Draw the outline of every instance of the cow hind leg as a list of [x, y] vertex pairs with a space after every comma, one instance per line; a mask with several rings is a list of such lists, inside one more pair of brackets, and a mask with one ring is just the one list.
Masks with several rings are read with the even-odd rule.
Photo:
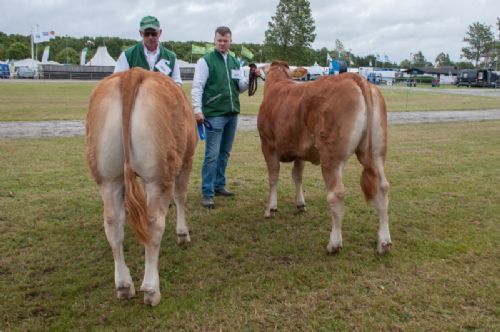
[[145, 244], [145, 267], [144, 278], [140, 290], [144, 292], [144, 303], [148, 305], [155, 306], [160, 303], [161, 297], [159, 282], [158, 261], [161, 242], [165, 227], [165, 219], [172, 196], [172, 184], [167, 187], [154, 183], [146, 183], [146, 187], [148, 207], [149, 230], [151, 237], [148, 243]]
[[270, 189], [269, 194], [268, 201], [268, 205], [265, 212], [265, 218], [269, 218], [275, 215], [278, 211], [277, 206], [277, 190], [279, 175], [280, 167], [280, 163], [279, 159], [277, 155], [273, 153], [264, 153], [265, 158], [268, 170], [268, 176]]
[[331, 163], [328, 167], [322, 166], [322, 172], [327, 191], [327, 199], [329, 206], [331, 215], [332, 227], [328, 244], [326, 249], [329, 254], [337, 254], [342, 247], [342, 222], [344, 214], [344, 199], [345, 189], [342, 181], [343, 163]]
[[176, 206], [177, 211], [176, 234], [176, 239], [178, 244], [182, 245], [190, 243], [190, 237], [188, 225], [186, 221], [185, 214], [185, 210], [187, 190], [188, 181], [189, 179], [190, 167], [184, 166], [180, 173], [176, 178], [175, 185], [174, 198]]
[[305, 206], [305, 202], [302, 183], [302, 179], [304, 168], [305, 162], [304, 160], [296, 159], [293, 166], [292, 171], [292, 177], [294, 181], [295, 185], [296, 193], [296, 206], [299, 213], [305, 212], [306, 210]]
[[380, 254], [384, 254], [390, 251], [392, 244], [389, 230], [388, 215], [388, 204], [389, 200], [388, 198], [389, 184], [385, 176], [384, 167], [382, 158], [378, 158], [375, 163], [378, 176], [379, 185], [376, 193], [374, 198], [374, 202], [379, 218], [378, 238], [377, 251]]
[[135, 288], [128, 268], [125, 262], [123, 249], [124, 231], [124, 225], [126, 218], [124, 203], [124, 184], [122, 179], [113, 181], [105, 181], [100, 184], [100, 189], [102, 198], [104, 205], [104, 223], [105, 233], [112, 250], [115, 267], [115, 285], [118, 299], [128, 299], [135, 296]]

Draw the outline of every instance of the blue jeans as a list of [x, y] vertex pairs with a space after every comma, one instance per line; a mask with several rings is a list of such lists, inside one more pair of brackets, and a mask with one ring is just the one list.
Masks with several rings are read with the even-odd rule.
[[237, 127], [238, 115], [232, 115], [226, 116], [206, 117], [206, 121], [210, 123], [212, 128], [205, 128], [206, 141], [205, 154], [202, 170], [202, 195], [205, 197], [214, 197], [215, 190], [225, 188], [226, 183], [225, 172], [232, 147]]

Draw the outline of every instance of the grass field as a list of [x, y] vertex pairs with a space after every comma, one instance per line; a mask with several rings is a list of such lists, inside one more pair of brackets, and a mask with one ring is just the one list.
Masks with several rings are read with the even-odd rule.
[[[80, 120], [85, 118], [90, 93], [97, 83], [93, 82], [4, 82], [0, 82], [0, 121], [29, 121], [52, 120]], [[453, 95], [438, 93], [414, 91], [410, 88], [406, 89], [385, 87], [381, 89], [386, 99], [389, 111], [422, 111], [445, 110], [470, 110], [500, 108], [500, 97], [486, 97]], [[263, 97], [263, 85], [259, 85], [256, 95], [249, 98], [247, 93], [241, 94], [241, 114], [248, 115], [256, 115]], [[186, 82], [183, 87], [184, 91], [190, 96], [191, 82]]]
[[[39, 330], [159, 330], [330, 331], [358, 330], [363, 331], [498, 331], [500, 327], [500, 258], [499, 254], [500, 176], [500, 122], [391, 126], [386, 172], [391, 185], [389, 213], [394, 251], [381, 258], [375, 254], [377, 222], [373, 208], [364, 203], [359, 187], [360, 166], [352, 158], [345, 169], [346, 211], [344, 226], [344, 249], [338, 256], [330, 257], [325, 252], [330, 226], [324, 189], [318, 166], [306, 165], [304, 186], [308, 211], [303, 215], [295, 215], [290, 165], [283, 166], [279, 192], [279, 215], [270, 221], [263, 218], [267, 188], [266, 172], [256, 132], [238, 133], [228, 171], [229, 187], [237, 192], [236, 199], [216, 199], [217, 209], [210, 212], [199, 207], [200, 168], [203, 146], [197, 148], [194, 171], [190, 182], [188, 212], [192, 243], [187, 249], [176, 247], [173, 222], [175, 212], [172, 208], [163, 240], [159, 266], [163, 300], [157, 308], [142, 305], [142, 294], [126, 303], [115, 299], [112, 255], [102, 227], [102, 205], [96, 185], [90, 180], [84, 161], [83, 138], [0, 140], [0, 330], [34, 331]], [[141, 283], [143, 270], [143, 251], [127, 227], [125, 253], [136, 287]]]
[[466, 110], [489, 109], [495, 108], [500, 110], [500, 97], [483, 97], [468, 95], [461, 95], [441, 93], [437, 93], [418, 91], [414, 91], [410, 88], [397, 89], [388, 87], [383, 87], [382, 92], [385, 98], [389, 111], [433, 111], [456, 110]]

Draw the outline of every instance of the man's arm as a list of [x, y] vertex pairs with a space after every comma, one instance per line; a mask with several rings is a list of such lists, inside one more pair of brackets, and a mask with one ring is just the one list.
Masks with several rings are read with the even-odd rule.
[[176, 59], [173, 70], [172, 74], [172, 78], [175, 82], [177, 85], [182, 86], [183, 83], [181, 77], [180, 72], [179, 63], [178, 59]]
[[247, 90], [248, 88], [248, 79], [249, 78], [245, 77], [243, 67], [240, 67], [240, 75], [241, 79], [238, 81], [239, 91], [241, 93]]
[[208, 79], [209, 73], [208, 65], [204, 59], [200, 58], [196, 64], [191, 93], [193, 111], [197, 120], [201, 120], [198, 122], [202, 122], [203, 118], [202, 107], [202, 99], [205, 85]]
[[[249, 77], [245, 77], [244, 75], [244, 71], [242, 67], [240, 67], [240, 77], [242, 77], [242, 79], [240, 79], [238, 83], [239, 87], [239, 92], [241, 93], [247, 90], [249, 86]], [[258, 77], [260, 77], [261, 73], [259, 68], [256, 68], [255, 71], [255, 75]], [[250, 73], [249, 71], [249, 75], [250, 77]]]
[[129, 69], [130, 68], [124, 52], [122, 52], [119, 57], [117, 61], [115, 66], [114, 73], [125, 71]]

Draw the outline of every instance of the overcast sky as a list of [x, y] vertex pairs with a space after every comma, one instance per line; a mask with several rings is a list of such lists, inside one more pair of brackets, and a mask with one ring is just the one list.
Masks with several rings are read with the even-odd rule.
[[[146, 15], [154, 15], [159, 19], [163, 30], [162, 41], [172, 40], [183, 41], [213, 41], [213, 30], [220, 25], [227, 25], [233, 30], [233, 42], [242, 43], [247, 42], [262, 43], [267, 24], [276, 11], [278, 0], [203, 0], [199, 1], [183, 0], [170, 1], [116, 0], [0, 0], [2, 15], [0, 22], [0, 32], [27, 35], [39, 24], [39, 31], [54, 30], [58, 36], [68, 35], [73, 37], [92, 36], [114, 36], [139, 40], [138, 31], [139, 20]], [[351, 49], [355, 55], [362, 56], [373, 54], [387, 55], [390, 61], [399, 62], [410, 57], [411, 53], [422, 51], [427, 60], [434, 62], [435, 56], [441, 52], [448, 53], [452, 61], [460, 61], [461, 48], [466, 44], [462, 41], [468, 26], [475, 21], [490, 25], [498, 39], [496, 19], [500, 14], [500, 0], [351, 0], [347, 1], [329, 0], [310, 0], [312, 15], [316, 25], [316, 39], [312, 48], [326, 47], [333, 50], [337, 38], [341, 40], [347, 50]]]

